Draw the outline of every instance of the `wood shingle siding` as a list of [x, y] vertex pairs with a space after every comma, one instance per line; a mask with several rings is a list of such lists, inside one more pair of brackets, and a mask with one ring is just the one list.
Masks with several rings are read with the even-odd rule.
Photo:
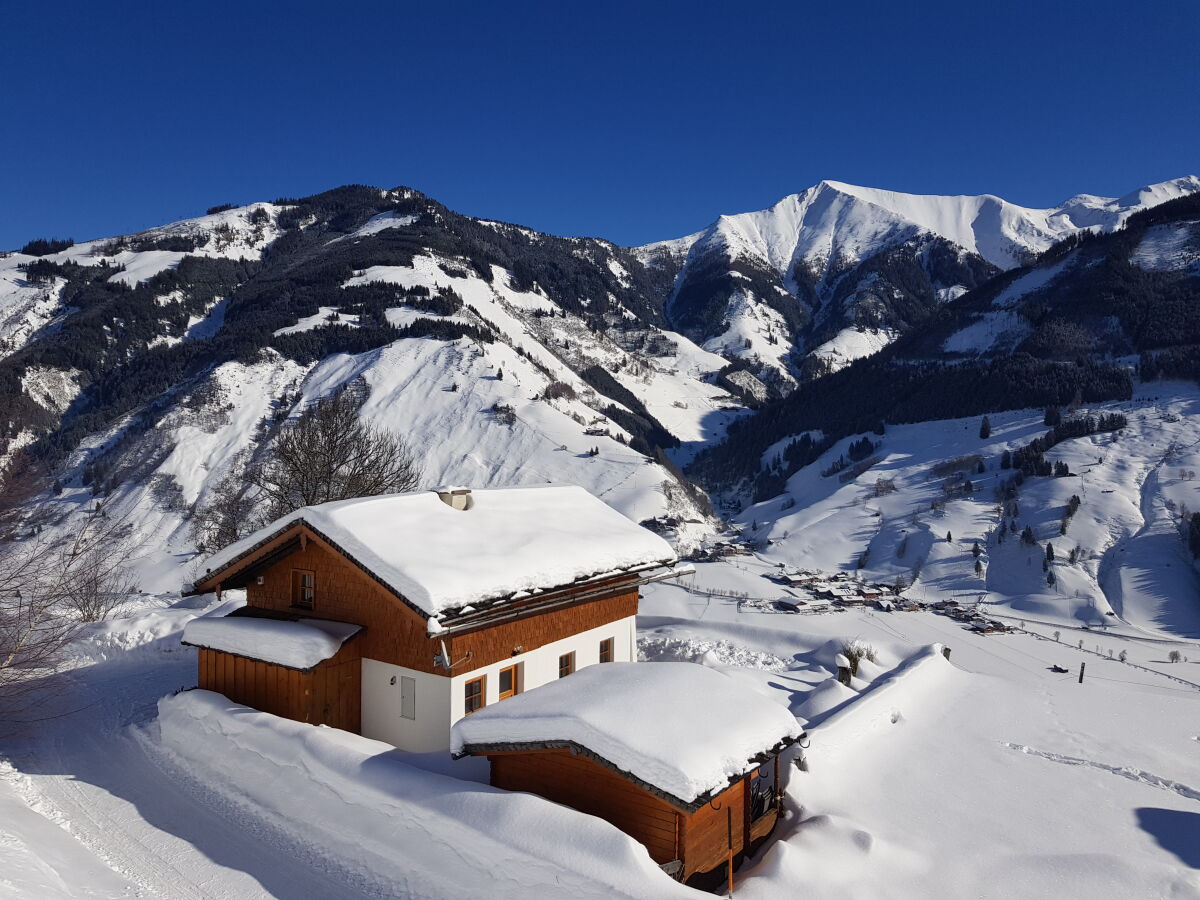
[[482, 667], [510, 658], [517, 646], [528, 652], [540, 647], [636, 614], [638, 603], [638, 589], [634, 588], [628, 592], [575, 605], [562, 606], [544, 613], [519, 618], [471, 631], [453, 634], [445, 639], [452, 659], [457, 660], [471, 654], [468, 668]]

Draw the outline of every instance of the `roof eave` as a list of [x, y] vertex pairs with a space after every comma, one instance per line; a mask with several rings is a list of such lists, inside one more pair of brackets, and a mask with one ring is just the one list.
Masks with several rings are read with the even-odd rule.
[[[746, 773], [730, 777], [726, 786], [716, 790], [711, 790], [689, 801], [679, 797], [621, 768], [605, 758], [574, 741], [564, 740], [548, 741], [504, 742], [464, 744], [463, 748], [452, 756], [457, 759], [472, 755], [484, 755], [501, 752], [535, 752], [541, 750], [567, 749], [574, 755], [583, 756], [614, 772], [652, 794], [686, 812], [693, 813], [705, 806], [730, 787], [744, 778]], [[803, 733], [796, 737], [784, 737], [772, 747], [749, 759], [748, 763], [761, 763], [804, 738]]]

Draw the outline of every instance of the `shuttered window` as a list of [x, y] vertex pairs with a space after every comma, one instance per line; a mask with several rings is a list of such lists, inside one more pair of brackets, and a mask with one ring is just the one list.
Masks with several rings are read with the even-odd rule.
[[401, 676], [400, 680], [401, 698], [401, 717], [406, 719], [415, 720], [416, 716], [416, 682], [415, 678], [408, 676]]

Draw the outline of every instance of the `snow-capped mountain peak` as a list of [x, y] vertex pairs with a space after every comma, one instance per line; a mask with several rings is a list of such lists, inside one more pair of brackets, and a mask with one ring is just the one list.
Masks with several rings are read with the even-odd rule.
[[1098, 227], [1110, 231], [1136, 211], [1200, 190], [1200, 176], [1185, 176], [1138, 189], [1117, 199], [1080, 193], [1056, 207], [1040, 209], [1019, 206], [994, 195], [921, 195], [855, 185], [828, 179], [798, 193], [787, 196], [764, 210], [720, 216], [709, 228], [683, 238], [646, 245], [641, 250], [708, 248], [720, 244], [734, 251], [751, 252], [784, 274], [798, 255], [810, 256], [836, 245], [846, 249], [874, 250], [906, 225], [945, 238], [1002, 269], [1011, 268], [1079, 229]]
[[[671, 260], [680, 267], [669, 309], [679, 326], [709, 349], [744, 358], [753, 368], [774, 370], [783, 380], [811, 369], [807, 361], [798, 368], [778, 342], [782, 319], [791, 331], [791, 343], [810, 353], [849, 330], [876, 335], [902, 333], [940, 304], [971, 289], [999, 271], [1026, 265], [1052, 245], [1082, 230], [1114, 230], [1136, 211], [1200, 190], [1200, 177], [1187, 176], [1144, 187], [1117, 199], [1080, 194], [1058, 206], [1044, 209], [1023, 207], [991, 194], [950, 196], [913, 194], [826, 180], [758, 211], [721, 216], [705, 230], [683, 238], [634, 248], [637, 255], [651, 264]], [[877, 350], [879, 340], [850, 342]], [[830, 371], [829, 359], [807, 374]], [[852, 359], [839, 354], [838, 366]]]

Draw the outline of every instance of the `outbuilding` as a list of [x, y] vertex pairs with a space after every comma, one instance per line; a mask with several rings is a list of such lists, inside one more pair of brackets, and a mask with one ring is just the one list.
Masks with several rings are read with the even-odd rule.
[[769, 837], [779, 818], [783, 794], [780, 752], [805, 736], [802, 727], [788, 709], [722, 672], [693, 663], [666, 662], [596, 665], [458, 721], [452, 731], [452, 749], [456, 756], [487, 756], [493, 785], [510, 790], [530, 792], [607, 820], [645, 845], [653, 859], [677, 879], [701, 886], [718, 884]]

